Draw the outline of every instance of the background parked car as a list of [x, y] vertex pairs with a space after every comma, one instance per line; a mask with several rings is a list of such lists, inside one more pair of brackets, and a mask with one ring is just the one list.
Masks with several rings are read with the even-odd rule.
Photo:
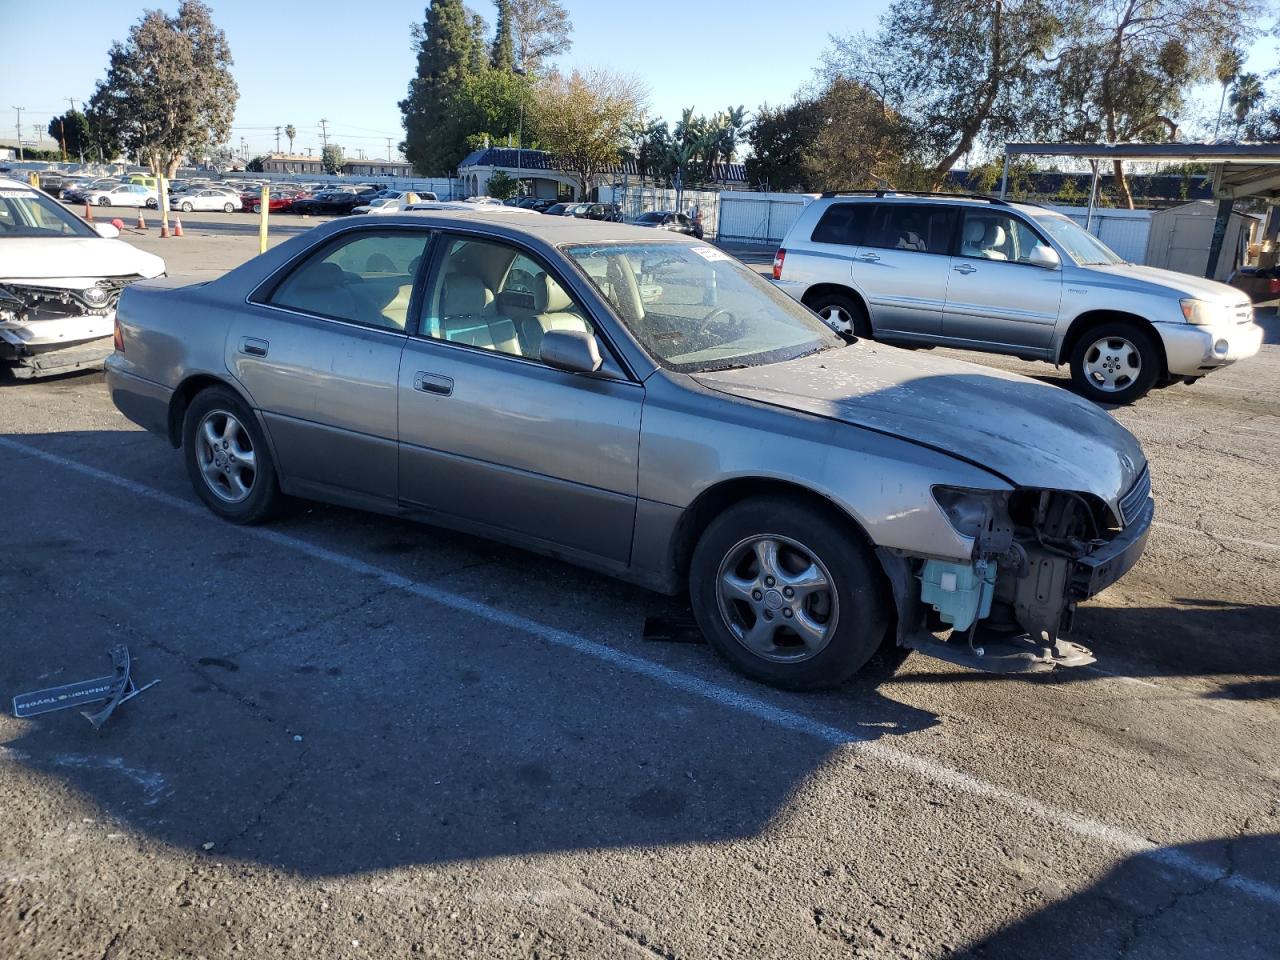
[[154, 202], [156, 198], [156, 191], [140, 184], [128, 183], [118, 183], [111, 188], [94, 190], [85, 196], [86, 201], [98, 206], [142, 207], [147, 206], [149, 200]]
[[213, 211], [220, 210], [229, 214], [240, 209], [240, 200], [235, 195], [216, 190], [207, 189], [185, 194], [176, 202], [176, 208], [182, 212], [203, 211]]
[[[269, 191], [268, 210], [272, 213], [291, 211], [295, 201], [306, 195], [291, 188], [287, 191], [282, 187]], [[247, 212], [261, 213], [261, 195], [260, 190], [251, 190], [241, 193], [240, 198], [240, 209]]]
[[702, 227], [685, 214], [674, 211], [651, 211], [641, 215], [632, 222], [637, 226], [661, 229], [702, 239], [703, 235]]
[[1271, 268], [1242, 266], [1228, 277], [1228, 284], [1244, 292], [1256, 303], [1280, 299], [1280, 266]]

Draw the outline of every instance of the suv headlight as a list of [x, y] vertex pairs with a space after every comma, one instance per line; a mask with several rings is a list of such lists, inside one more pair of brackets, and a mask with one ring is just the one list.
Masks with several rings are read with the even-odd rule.
[[1187, 322], [1198, 325], [1213, 325], [1221, 320], [1225, 312], [1222, 305], [1193, 299], [1184, 299], [1179, 301], [1184, 318]]
[[976, 539], [987, 521], [995, 512], [995, 493], [991, 491], [947, 486], [933, 486], [932, 491], [933, 498], [956, 532], [967, 538]]

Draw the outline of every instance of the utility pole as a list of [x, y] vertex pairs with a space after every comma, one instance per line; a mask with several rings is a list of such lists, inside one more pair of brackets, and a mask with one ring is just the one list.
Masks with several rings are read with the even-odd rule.
[[391, 146], [392, 138], [388, 137], [386, 140], [387, 146], [387, 150], [386, 157], [388, 161], [392, 161], [394, 159], [392, 155], [392, 148]]
[[323, 146], [326, 150], [328, 145], [327, 136], [327, 126], [328, 122], [326, 118], [319, 121], [322, 131], [322, 140]]
[[18, 161], [24, 160], [21, 137], [21, 131], [22, 127], [21, 122], [21, 113], [24, 108], [19, 106], [12, 107], [17, 113], [17, 123], [16, 127], [17, 133]]
[[281, 128], [278, 124], [275, 128], [276, 152], [278, 155], [280, 152], [280, 144]]

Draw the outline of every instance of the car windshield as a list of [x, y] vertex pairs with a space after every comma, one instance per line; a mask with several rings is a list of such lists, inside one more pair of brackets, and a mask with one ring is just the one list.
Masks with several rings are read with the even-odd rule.
[[664, 367], [681, 372], [705, 372], [774, 363], [843, 345], [843, 341], [806, 308], [780, 292], [747, 267], [715, 247], [662, 241], [647, 243], [616, 243], [567, 246], [565, 251], [610, 302], [638, 340]]
[[93, 229], [46, 196], [32, 189], [0, 187], [0, 238], [71, 237], [94, 237], [99, 236]]
[[635, 222], [640, 223], [661, 223], [665, 215], [660, 212], [646, 212], [638, 217]]
[[1035, 221], [1064, 249], [1077, 265], [1113, 265], [1122, 264], [1126, 262], [1100, 240], [1083, 229], [1066, 216], [1038, 216]]

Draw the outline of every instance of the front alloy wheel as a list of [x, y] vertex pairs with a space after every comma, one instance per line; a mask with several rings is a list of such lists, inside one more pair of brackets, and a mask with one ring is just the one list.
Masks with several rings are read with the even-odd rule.
[[1124, 404], [1139, 399], [1153, 387], [1161, 372], [1161, 358], [1153, 335], [1137, 324], [1122, 321], [1103, 325], [1082, 335], [1072, 352], [1071, 363], [1072, 377], [1079, 391], [1096, 402]]

